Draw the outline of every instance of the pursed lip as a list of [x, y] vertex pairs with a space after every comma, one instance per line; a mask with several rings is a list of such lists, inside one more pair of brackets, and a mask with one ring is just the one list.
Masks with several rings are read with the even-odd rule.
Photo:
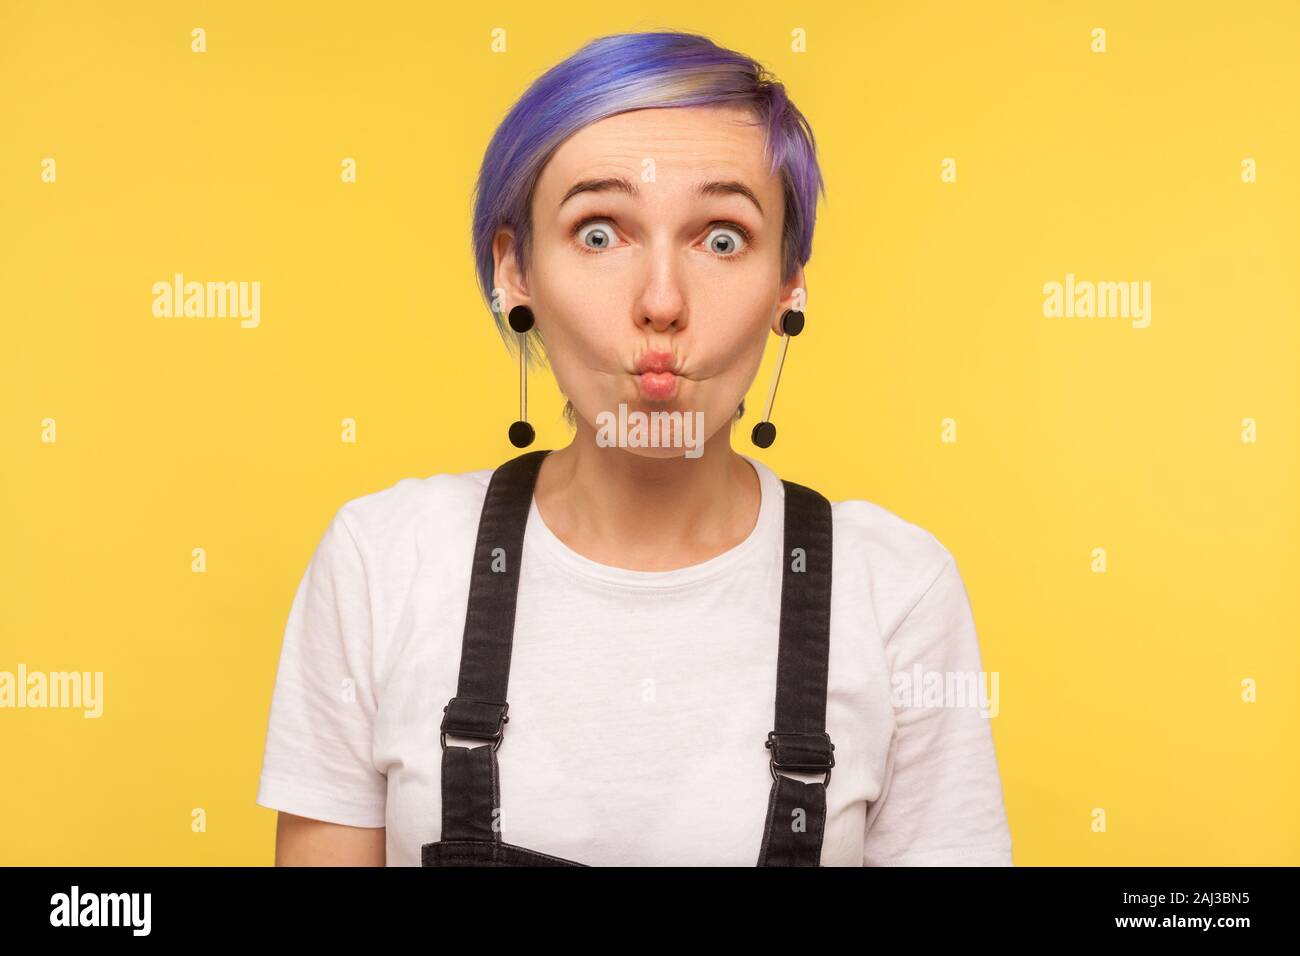
[[656, 373], [670, 372], [676, 374], [677, 370], [673, 354], [666, 351], [647, 351], [640, 356], [636, 362], [634, 368], [634, 374], [642, 374], [647, 372]]

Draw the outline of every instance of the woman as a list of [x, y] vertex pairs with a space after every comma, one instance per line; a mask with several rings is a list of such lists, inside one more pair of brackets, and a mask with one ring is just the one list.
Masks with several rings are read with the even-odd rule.
[[[348, 502], [336, 513], [306, 571], [290, 614], [275, 688], [258, 803], [279, 810], [277, 863], [397, 865], [785, 865], [1010, 864], [1010, 842], [990, 727], [979, 709], [898, 693], [915, 674], [980, 674], [980, 654], [967, 596], [952, 555], [928, 532], [865, 500], [830, 502], [731, 448], [731, 430], [760, 364], [767, 336], [798, 333], [820, 175], [807, 122], [756, 62], [687, 33], [606, 36], [591, 43], [536, 81], [501, 124], [482, 162], [473, 237], [481, 286], [505, 339], [544, 347], [577, 434], [565, 449], [520, 453], [499, 468], [409, 480]], [[621, 423], [654, 411], [680, 413], [653, 447]], [[517, 447], [532, 440], [525, 420], [510, 428]], [[754, 429], [755, 443], [771, 444], [771, 424]]]

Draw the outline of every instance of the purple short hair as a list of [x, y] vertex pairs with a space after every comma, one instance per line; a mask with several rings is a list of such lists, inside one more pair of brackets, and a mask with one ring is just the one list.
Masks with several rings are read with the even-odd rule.
[[[593, 122], [617, 114], [644, 108], [726, 105], [749, 108], [765, 129], [765, 150], [771, 172], [780, 171], [784, 187], [784, 222], [782, 242], [782, 282], [786, 281], [810, 259], [818, 191], [826, 192], [816, 156], [815, 138], [807, 121], [768, 71], [751, 57], [720, 47], [702, 35], [677, 32], [643, 32], [610, 35], [593, 40], [534, 81], [502, 120], [486, 149], [475, 191], [472, 236], [473, 253], [482, 294], [492, 309], [494, 263], [491, 240], [499, 227], [511, 227], [516, 235], [515, 256], [520, 272], [526, 275], [526, 262], [531, 236], [530, 207], [535, 185], [546, 162], [566, 139]], [[496, 310], [492, 312], [499, 332], [508, 343], [517, 338]]]

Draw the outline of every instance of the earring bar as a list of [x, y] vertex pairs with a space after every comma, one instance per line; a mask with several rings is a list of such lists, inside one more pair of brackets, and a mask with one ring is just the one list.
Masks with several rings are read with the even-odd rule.
[[527, 421], [527, 375], [526, 370], [528, 350], [528, 342], [527, 333], [516, 333], [519, 339], [520, 369], [520, 408], [519, 421]]
[[770, 419], [778, 384], [790, 338], [789, 333], [782, 336], [776, 362], [776, 366], [766, 401], [762, 422], [767, 423]]
[[527, 332], [533, 328], [535, 321], [531, 309], [524, 305], [517, 305], [511, 311], [507, 321], [518, 337], [519, 362], [520, 376], [519, 380], [520, 418], [510, 426], [509, 437], [512, 444], [520, 448], [529, 446], [535, 440], [535, 431], [527, 420], [527, 371], [528, 345]]

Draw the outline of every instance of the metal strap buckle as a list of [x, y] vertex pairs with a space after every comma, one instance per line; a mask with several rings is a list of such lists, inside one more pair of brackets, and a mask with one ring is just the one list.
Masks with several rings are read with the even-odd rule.
[[[440, 726], [440, 742], [443, 750], [447, 748], [446, 737], [449, 732], [455, 736], [492, 741], [492, 750], [498, 750], [503, 740], [505, 723], [509, 722], [507, 702], [481, 698], [453, 697], [448, 705], [444, 706], [444, 717]], [[473, 705], [482, 705], [498, 711], [495, 732], [487, 733], [462, 726], [449, 729], [447, 725], [451, 707], [458, 702]]]
[[[833, 752], [835, 748], [828, 733], [778, 732], [769, 732], [765, 746], [774, 752], [770, 762], [770, 771], [774, 781], [779, 779], [778, 770], [809, 774], [825, 772], [823, 786], [828, 786], [835, 761]], [[826, 741], [828, 761], [817, 760], [813, 761], [778, 763], [776, 759], [776, 746], [779, 742], [776, 738], [810, 738]]]

